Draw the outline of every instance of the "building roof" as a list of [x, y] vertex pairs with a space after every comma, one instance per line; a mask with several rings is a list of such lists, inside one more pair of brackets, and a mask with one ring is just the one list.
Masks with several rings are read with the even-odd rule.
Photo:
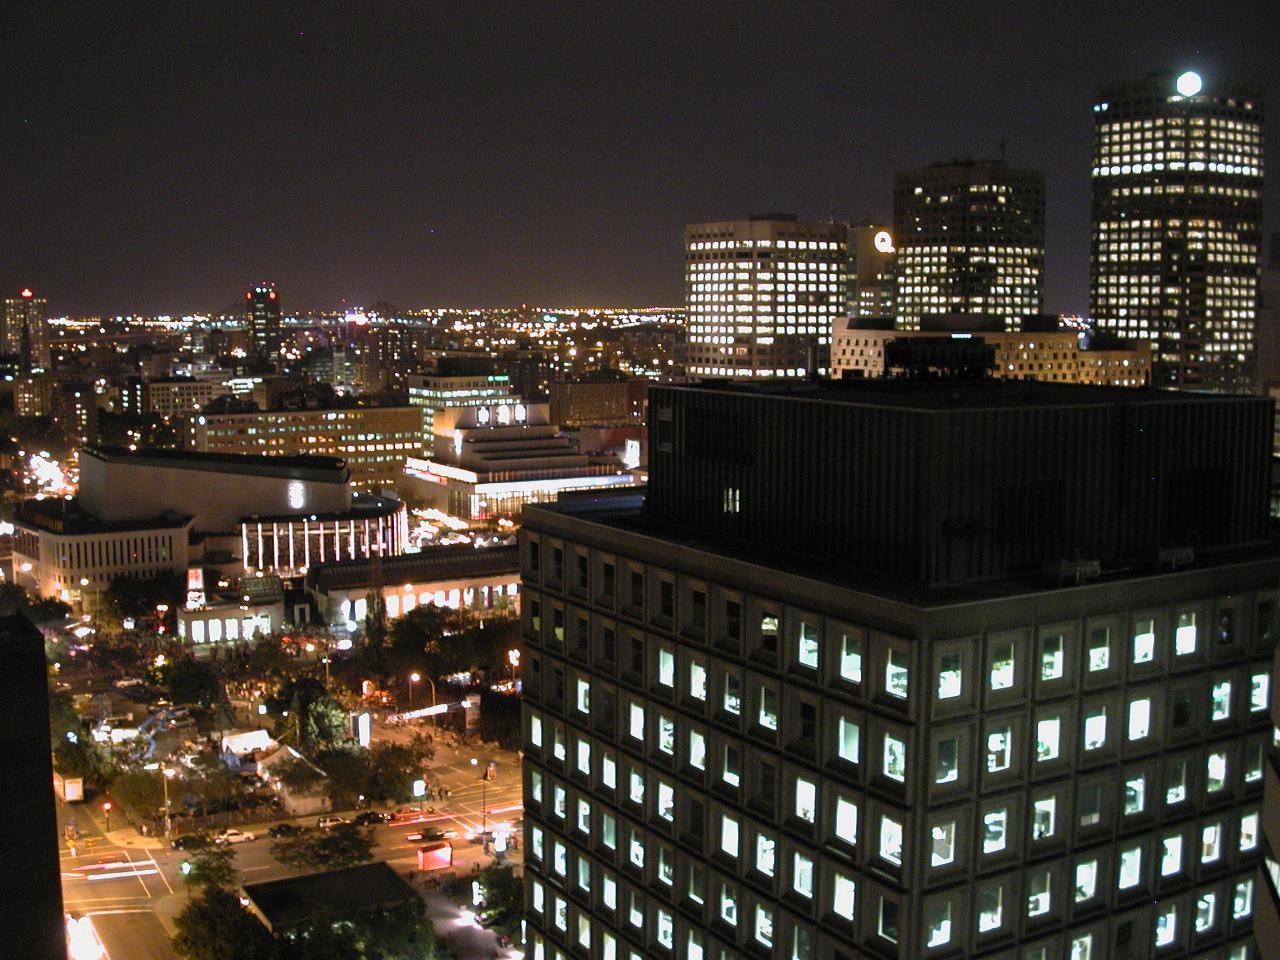
[[345, 521], [355, 519], [373, 519], [378, 517], [391, 515], [405, 508], [404, 502], [396, 498], [359, 491], [353, 491], [349, 507], [343, 511], [318, 512], [314, 513], [252, 514], [242, 518], [242, 522], [301, 522], [309, 519], [316, 522]]
[[170, 511], [162, 511], [153, 516], [134, 520], [104, 521], [83, 510], [76, 499], [47, 498], [43, 500], [30, 499], [23, 502], [18, 508], [15, 518], [16, 522], [61, 535], [71, 536], [180, 528], [190, 525], [193, 519], [191, 515]]
[[428, 548], [420, 553], [382, 559], [379, 566], [377, 560], [359, 560], [320, 564], [313, 567], [308, 576], [309, 585], [322, 592], [343, 589], [355, 589], [380, 585], [394, 585], [408, 582], [417, 583], [497, 576], [516, 573], [519, 568], [518, 549], [515, 545], [478, 548], [466, 544], [461, 546]]
[[81, 456], [90, 456], [107, 463], [112, 463], [259, 476], [282, 477], [309, 481], [347, 484], [349, 476], [345, 460], [337, 457], [313, 455], [293, 456], [267, 456], [215, 453], [153, 448], [136, 450], [111, 446], [85, 446]]
[[272, 931], [305, 923], [316, 913], [322, 911], [333, 916], [340, 916], [412, 902], [418, 899], [414, 890], [386, 862], [375, 862], [341, 869], [265, 882], [245, 885], [243, 891], [254, 910]]
[[[935, 380], [845, 379], [814, 382], [763, 381], [759, 382], [712, 382], [684, 385], [662, 385], [662, 389], [693, 393], [728, 393], [753, 397], [907, 410], [943, 412], [961, 410], [1073, 408], [1108, 406], [1219, 404], [1244, 401], [1253, 402], [1257, 398], [1186, 391], [1166, 391], [1021, 380], [992, 379], [975, 381]], [[650, 396], [653, 404], [659, 395]]]

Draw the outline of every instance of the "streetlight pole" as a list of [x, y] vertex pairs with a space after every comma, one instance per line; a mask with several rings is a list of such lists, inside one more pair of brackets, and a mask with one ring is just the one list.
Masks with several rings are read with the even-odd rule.
[[175, 775], [175, 771], [171, 768], [162, 768], [162, 782], [164, 790], [165, 820], [165, 835], [167, 839], [170, 835], [171, 831], [171, 812], [168, 785], [169, 779]]
[[[482, 782], [482, 841], [487, 853], [488, 842], [487, 835], [487, 770], [481, 774]], [[472, 757], [469, 761], [473, 767], [478, 767], [479, 763], [478, 758]]]
[[408, 704], [410, 711], [412, 708], [412, 700], [413, 684], [421, 679], [420, 675], [416, 672], [409, 674], [408, 683]]
[[[428, 674], [426, 678], [430, 686], [431, 692], [431, 706], [434, 707], [437, 705], [437, 696], [433, 678]], [[431, 722], [434, 731], [436, 728], [436, 716], [433, 712], [431, 715]]]

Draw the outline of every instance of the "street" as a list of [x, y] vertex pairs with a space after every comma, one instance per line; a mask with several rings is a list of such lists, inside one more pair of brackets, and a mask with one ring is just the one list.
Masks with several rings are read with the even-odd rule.
[[[173, 930], [173, 920], [188, 898], [180, 867], [187, 855], [158, 838], [143, 838], [116, 820], [106, 835], [102, 811], [92, 805], [72, 804], [59, 809], [60, 828], [73, 818], [82, 837], [74, 854], [63, 846], [62, 859], [64, 906], [69, 913], [90, 914], [111, 960], [177, 960], [168, 940]], [[416, 852], [421, 843], [407, 840], [405, 835], [428, 826], [458, 831], [450, 842], [454, 848], [453, 872], [463, 874], [494, 859], [484, 853], [479, 839], [467, 839], [486, 826], [490, 831], [503, 824], [514, 825], [521, 816], [521, 780], [516, 757], [487, 744], [457, 750], [441, 746], [430, 769], [430, 782], [453, 792], [449, 801], [423, 800], [420, 821], [373, 826], [375, 860], [384, 860], [404, 875], [417, 868]], [[243, 883], [254, 883], [294, 875], [270, 855], [269, 823], [243, 825], [240, 829], [257, 835], [257, 839], [234, 846], [236, 867]], [[465, 919], [435, 895], [427, 900], [440, 933], [454, 936], [463, 957], [491, 957], [496, 943], [489, 931], [464, 931]], [[498, 778], [486, 783], [479, 778], [490, 759], [496, 763]], [[292, 821], [302, 826], [315, 827], [315, 816]], [[512, 851], [512, 861], [520, 863], [520, 851]], [[378, 731], [396, 738], [400, 732]], [[339, 812], [349, 819], [354, 812]]]

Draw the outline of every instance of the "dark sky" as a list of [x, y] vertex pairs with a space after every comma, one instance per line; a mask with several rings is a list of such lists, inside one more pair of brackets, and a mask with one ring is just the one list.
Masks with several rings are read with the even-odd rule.
[[[1087, 307], [1090, 109], [1096, 84], [1160, 69], [1196, 67], [1206, 76], [1247, 78], [1278, 96], [1280, 22], [1272, 3], [965, 2], [559, 3], [531, 0], [521, 3], [353, 3], [290, 7], [283, 3], [111, 5], [32, 3], [25, 19], [6, 11], [0, 139], [0, 290], [37, 286], [56, 313], [213, 311], [235, 302], [251, 279], [277, 280], [287, 310], [385, 300], [401, 305], [675, 305], [682, 300], [681, 225], [768, 210], [862, 218], [890, 215], [892, 171], [960, 154], [993, 155], [1005, 138], [1010, 162], [1045, 168], [1048, 176], [1047, 308], [1082, 312]], [[1269, 122], [1267, 150], [1273, 170], [1280, 159], [1275, 122]], [[1278, 221], [1275, 186], [1268, 198], [1268, 227]]]

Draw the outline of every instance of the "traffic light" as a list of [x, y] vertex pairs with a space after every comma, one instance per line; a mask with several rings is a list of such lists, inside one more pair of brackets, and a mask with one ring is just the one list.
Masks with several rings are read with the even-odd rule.
[[103, 801], [102, 808], [105, 813], [109, 813], [113, 806], [112, 802], [109, 800]]

